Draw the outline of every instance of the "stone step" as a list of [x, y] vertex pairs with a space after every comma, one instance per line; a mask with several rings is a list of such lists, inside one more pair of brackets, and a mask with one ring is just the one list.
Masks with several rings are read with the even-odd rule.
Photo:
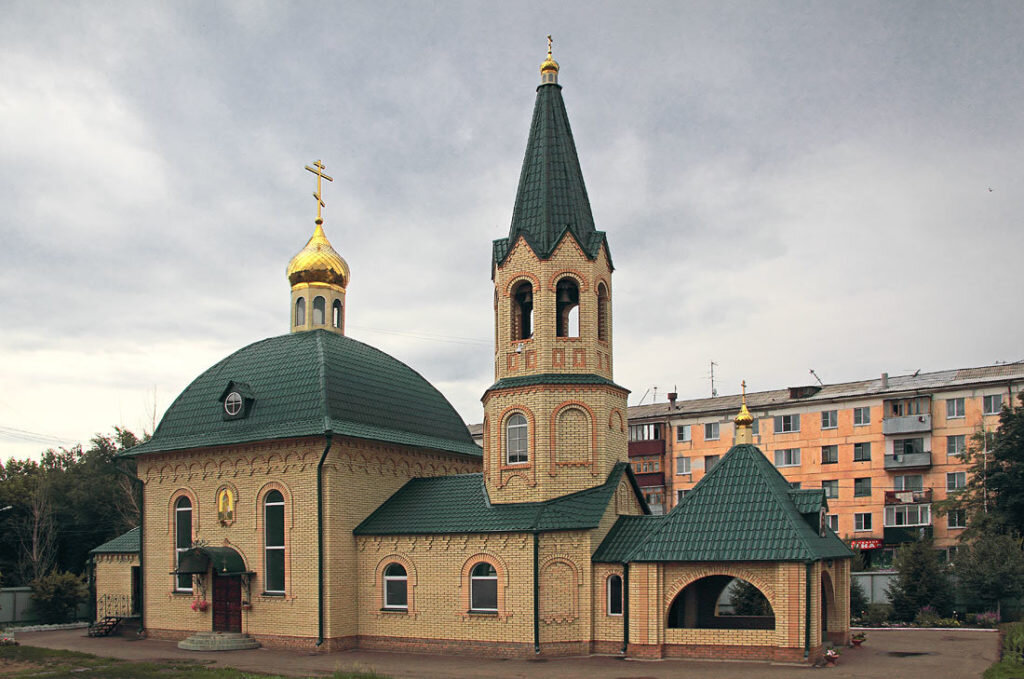
[[259, 648], [260, 644], [253, 638], [246, 634], [223, 632], [199, 632], [179, 642], [178, 647], [183, 650], [198, 651], [219, 651], [242, 650]]

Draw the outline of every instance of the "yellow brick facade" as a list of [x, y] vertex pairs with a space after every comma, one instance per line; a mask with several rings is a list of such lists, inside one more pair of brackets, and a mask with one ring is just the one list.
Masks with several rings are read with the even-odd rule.
[[132, 591], [132, 569], [139, 566], [139, 555], [131, 553], [106, 553], [93, 555], [94, 564], [93, 575], [95, 586], [96, 606], [95, 619], [100, 620], [107, 615], [127, 615], [133, 613], [139, 602], [133, 602], [136, 593]]

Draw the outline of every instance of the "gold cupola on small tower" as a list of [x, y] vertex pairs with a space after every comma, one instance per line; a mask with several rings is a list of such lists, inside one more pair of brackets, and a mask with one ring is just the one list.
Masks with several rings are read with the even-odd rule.
[[735, 429], [734, 438], [734, 445], [747, 444], [753, 444], [753, 432], [752, 427], [754, 419], [747, 407], [745, 392], [746, 385], [744, 380], [741, 384], [742, 391], [741, 408], [738, 414], [734, 420]]
[[322, 180], [334, 181], [322, 172], [326, 166], [319, 160], [305, 169], [317, 175], [317, 190], [313, 195], [317, 202], [317, 215], [314, 233], [302, 250], [293, 257], [288, 266], [287, 274], [291, 288], [291, 332], [321, 329], [329, 330], [344, 335], [345, 293], [351, 275], [348, 264], [333, 247], [324, 233], [322, 213], [325, 203], [322, 198]]
[[552, 58], [552, 36], [547, 35], [548, 45], [547, 57], [540, 67], [542, 78], [541, 84], [545, 84], [552, 83], [557, 84], [557, 77], [559, 70], [559, 64]]

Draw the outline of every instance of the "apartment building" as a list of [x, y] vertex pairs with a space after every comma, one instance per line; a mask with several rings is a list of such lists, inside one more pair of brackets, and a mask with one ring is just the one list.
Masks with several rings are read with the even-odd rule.
[[[828, 523], [841, 538], [853, 540], [875, 563], [884, 563], [898, 545], [926, 534], [947, 551], [954, 547], [967, 521], [962, 514], [934, 515], [931, 505], [967, 482], [967, 466], [963, 455], [975, 432], [996, 430], [1001, 407], [1014, 402], [1024, 383], [1024, 361], [1016, 363], [897, 376], [881, 375], [879, 379], [837, 384], [802, 386], [746, 394], [748, 406], [754, 418], [754, 442], [796, 488], [824, 488], [829, 501]], [[740, 406], [740, 394], [679, 402], [671, 393], [668, 402], [629, 407], [629, 457], [640, 484], [655, 511], [669, 511], [733, 445], [733, 419]]]

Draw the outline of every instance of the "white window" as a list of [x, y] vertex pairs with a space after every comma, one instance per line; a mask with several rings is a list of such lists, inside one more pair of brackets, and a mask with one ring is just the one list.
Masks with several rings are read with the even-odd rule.
[[911, 505], [889, 506], [885, 507], [884, 527], [922, 526], [930, 525], [930, 504], [921, 504], [919, 505]]
[[680, 475], [691, 474], [691, 461], [689, 457], [676, 457], [676, 474]]
[[710, 472], [714, 466], [718, 463], [720, 456], [718, 455], [710, 455], [704, 457], [705, 473]]
[[285, 547], [285, 502], [282, 493], [275, 489], [267, 493], [264, 503], [264, 518], [265, 560], [264, 589], [265, 593], [280, 594], [285, 594], [285, 564], [286, 560]]
[[498, 608], [497, 593], [497, 573], [493, 566], [486, 562], [482, 562], [473, 567], [470, 578], [471, 612], [497, 612]]
[[839, 498], [839, 480], [823, 480], [820, 485], [824, 491], [827, 498]]
[[616, 574], [612, 574], [607, 581], [607, 592], [608, 598], [607, 607], [608, 615], [613, 616], [621, 616], [623, 613], [623, 584], [622, 577]]
[[704, 438], [706, 441], [719, 439], [719, 422], [711, 422], [709, 423], [705, 423], [704, 428]]
[[775, 466], [781, 467], [800, 466], [800, 448], [789, 448], [787, 449], [780, 449], [775, 451]]
[[966, 528], [967, 524], [966, 519], [966, 512], [962, 509], [958, 509], [956, 510], [950, 510], [947, 515], [947, 526], [951, 529], [955, 529]]
[[646, 424], [629, 425], [629, 440], [634, 441], [661, 440], [661, 425], [657, 423], [648, 423]]
[[774, 430], [775, 434], [782, 433], [800, 432], [800, 414], [794, 414], [792, 415], [779, 415], [774, 417]]
[[857, 407], [853, 409], [853, 422], [855, 426], [861, 426], [870, 424], [870, 407]]
[[854, 443], [853, 454], [853, 461], [870, 461], [871, 457], [871, 443], [869, 442]]
[[407, 571], [400, 563], [391, 563], [385, 568], [383, 577], [384, 597], [384, 608], [406, 610], [408, 609]]
[[[176, 566], [180, 561], [182, 554], [190, 550], [192, 545], [192, 504], [190, 498], [182, 496], [175, 502], [175, 528]], [[175, 590], [183, 592], [191, 592], [193, 585], [192, 574], [177, 574], [175, 582]]]
[[992, 415], [999, 414], [1002, 408], [1002, 394], [996, 394], [994, 395], [988, 395], [983, 397], [983, 414], [988, 415]]
[[837, 410], [821, 411], [821, 429], [833, 429], [837, 428]]
[[691, 430], [690, 425], [678, 425], [676, 428], [676, 442], [691, 442]]
[[506, 455], [508, 464], [525, 463], [529, 461], [528, 440], [528, 424], [525, 416], [519, 413], [514, 413], [508, 418], [506, 426]]
[[854, 478], [854, 497], [871, 497], [871, 477]]
[[854, 513], [854, 521], [855, 531], [872, 531], [872, 513]]
[[947, 490], [953, 491], [962, 489], [966, 487], [966, 471], [959, 471], [957, 472], [951, 472], [946, 474], [946, 480]]
[[961, 398], [946, 399], [946, 419], [965, 418], [965, 399], [961, 397]]
[[821, 452], [821, 464], [834, 464], [838, 463], [838, 445], [827, 445], [822, 447]]
[[947, 437], [947, 455], [954, 456], [962, 456], [966, 451], [966, 435], [952, 435]]
[[918, 474], [914, 475], [899, 475], [894, 477], [894, 490], [899, 491], [919, 491], [923, 490], [923, 475]]
[[827, 514], [827, 524], [830, 530], [837, 534], [839, 530], [839, 516], [836, 514]]

